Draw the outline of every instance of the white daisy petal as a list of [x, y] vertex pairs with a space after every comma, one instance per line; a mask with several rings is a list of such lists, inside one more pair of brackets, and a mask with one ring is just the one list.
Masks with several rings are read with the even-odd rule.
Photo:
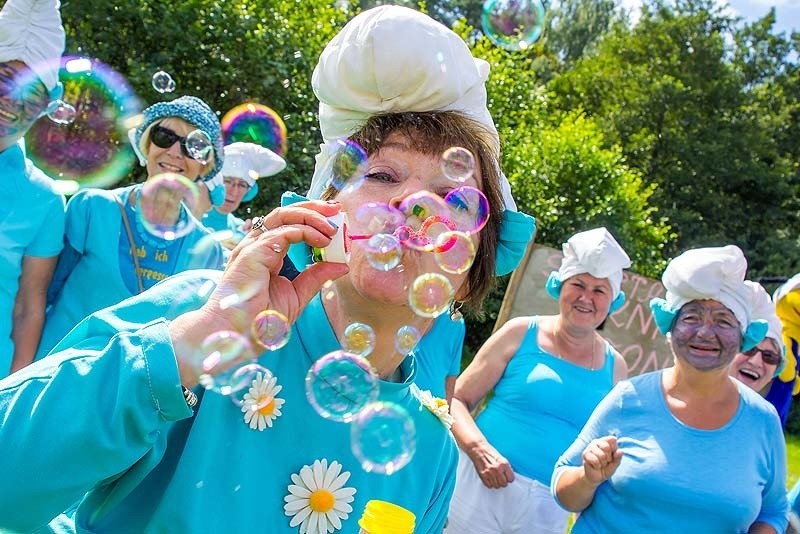
[[[341, 487], [349, 478], [350, 472], [342, 472], [342, 465], [336, 461], [328, 463], [327, 459], [317, 459], [310, 465], [303, 466], [298, 474], [291, 474], [291, 478], [294, 483], [288, 486], [289, 493], [284, 497], [284, 511], [287, 516], [292, 516], [290, 527], [300, 526], [299, 533], [318, 534], [331, 534], [343, 528], [343, 522], [353, 510], [349, 503], [353, 501], [356, 488]], [[317, 491], [330, 494], [331, 500], [321, 495], [314, 496], [312, 509], [312, 496]]]
[[[294, 527], [298, 525], [304, 521], [312, 513], [310, 507], [306, 507], [297, 512], [296, 513], [290, 522], [290, 527]], [[285, 510], [286, 515], [292, 515], [290, 512]]]
[[325, 514], [327, 519], [333, 527], [337, 530], [341, 528], [342, 524], [340, 519], [333, 509]]
[[337, 461], [333, 461], [325, 474], [324, 479], [322, 486], [323, 487], [331, 489], [331, 485], [332, 483], [340, 473], [342, 466]]
[[337, 501], [334, 505], [334, 509], [346, 518], [348, 514], [353, 511], [352, 506], [345, 502], [341, 502]]
[[303, 498], [307, 499], [311, 495], [311, 491], [304, 487], [296, 484], [293, 484], [288, 486], [291, 495], [299, 498]]
[[313, 491], [319, 488], [318, 487], [314, 480], [313, 473], [309, 466], [305, 466], [300, 470], [300, 475], [306, 487]]
[[[308, 500], [299, 499], [294, 501], [288, 502], [284, 505], [284, 509], [286, 513], [295, 513], [304, 508], [304, 507], [308, 507]], [[309, 514], [311, 510], [309, 507]]]

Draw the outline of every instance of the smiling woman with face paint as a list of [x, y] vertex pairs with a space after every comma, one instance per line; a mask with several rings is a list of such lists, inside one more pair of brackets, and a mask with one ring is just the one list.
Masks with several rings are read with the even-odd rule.
[[747, 260], [736, 246], [690, 250], [672, 260], [662, 276], [667, 299], [654, 299], [650, 304], [658, 329], [666, 335], [675, 358], [674, 366], [621, 382], [598, 406], [577, 439], [557, 462], [551, 485], [554, 494], [564, 508], [581, 513], [572, 532], [623, 532], [783, 533], [787, 523], [786, 476], [786, 450], [779, 419], [773, 407], [753, 390], [729, 376], [729, 366], [739, 351], [748, 351], [762, 341], [767, 331], [767, 322], [754, 318], [751, 288], [744, 281]]
[[[600, 324], [624, 302], [624, 294], [620, 289], [623, 269], [631, 265], [627, 255], [606, 228], [597, 228], [573, 235], [563, 246], [564, 256], [559, 270], [552, 273], [548, 282], [548, 293], [559, 302], [559, 315], [518, 317], [509, 321], [490, 337], [457, 381], [452, 406], [455, 421], [453, 432], [461, 450], [457, 485], [452, 502], [446, 532], [452, 534], [467, 532], [477, 534], [538, 532], [544, 534], [565, 532], [568, 514], [555, 503], [549, 493], [549, 483], [555, 461], [574, 439], [594, 408], [616, 383], [627, 376], [627, 366], [621, 355], [596, 332]], [[474, 422], [470, 413], [492, 389], [494, 394], [487, 407]]]
[[[154, 104], [145, 110], [143, 123], [133, 131], [134, 148], [147, 172], [146, 182], [113, 190], [87, 189], [75, 194], [68, 203], [64, 250], [61, 254], [48, 294], [49, 307], [37, 359], [46, 355], [67, 332], [85, 317], [98, 310], [140, 293], [170, 275], [194, 268], [221, 269], [223, 250], [191, 212], [195, 199], [208, 194], [204, 185], [193, 184], [215, 174], [221, 167], [221, 127], [214, 112], [200, 99], [185, 95], [173, 101]], [[198, 130], [204, 132], [212, 144], [206, 161], [200, 160], [187, 147], [187, 137]]]

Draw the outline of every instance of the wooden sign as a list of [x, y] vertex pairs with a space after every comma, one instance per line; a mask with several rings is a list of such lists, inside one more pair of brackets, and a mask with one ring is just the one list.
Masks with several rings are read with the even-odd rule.
[[[622, 285], [626, 298], [624, 305], [607, 319], [600, 333], [622, 354], [628, 364], [630, 376], [666, 367], [672, 364], [673, 357], [664, 336], [658, 332], [649, 307], [650, 299], [664, 296], [665, 290], [660, 281], [646, 278], [625, 270]], [[553, 315], [558, 313], [558, 303], [546, 293], [545, 284], [550, 273], [559, 267], [563, 253], [559, 250], [536, 245], [529, 247], [520, 265], [511, 277], [495, 326], [495, 330], [512, 317], [538, 315]]]

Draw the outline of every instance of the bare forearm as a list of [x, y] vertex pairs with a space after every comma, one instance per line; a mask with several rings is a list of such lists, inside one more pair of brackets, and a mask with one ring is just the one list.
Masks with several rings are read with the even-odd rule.
[[485, 437], [477, 426], [466, 404], [454, 396], [451, 401], [450, 411], [455, 420], [451, 430], [459, 447], [469, 455], [470, 452], [481, 445], [488, 443]]
[[592, 482], [586, 478], [583, 466], [571, 467], [564, 469], [557, 480], [556, 489], [556, 495], [561, 505], [574, 512], [580, 512], [586, 509], [592, 502], [596, 491], [599, 485]]
[[44, 322], [44, 312], [43, 308], [32, 310], [24, 309], [19, 311], [15, 310], [13, 317], [11, 338], [14, 344], [14, 352], [10, 371], [14, 372], [32, 363], [38, 347]]

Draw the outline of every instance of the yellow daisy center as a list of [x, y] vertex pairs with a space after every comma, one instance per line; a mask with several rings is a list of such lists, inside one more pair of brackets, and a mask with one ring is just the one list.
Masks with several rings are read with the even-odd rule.
[[266, 416], [274, 414], [275, 405], [275, 401], [274, 397], [268, 397], [270, 401], [265, 404], [264, 403], [266, 399], [259, 399], [259, 405], [263, 405], [257, 410], [259, 414]]
[[311, 493], [309, 497], [309, 507], [315, 512], [324, 513], [330, 511], [333, 507], [335, 503], [335, 499], [332, 493], [325, 489], [320, 489]]

